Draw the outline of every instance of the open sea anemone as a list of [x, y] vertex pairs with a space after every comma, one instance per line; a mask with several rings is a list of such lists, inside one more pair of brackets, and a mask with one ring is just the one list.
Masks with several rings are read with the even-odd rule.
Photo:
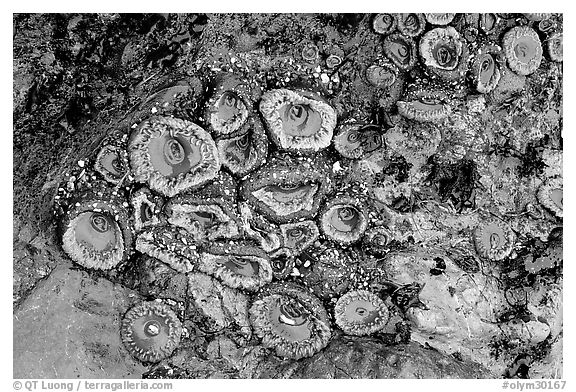
[[389, 318], [389, 312], [387, 307], [383, 300], [378, 297], [377, 295], [366, 290], [354, 290], [345, 294], [339, 298], [334, 309], [335, 319], [337, 325], [347, 334], [359, 336], [369, 335], [378, 331], [384, 328]]
[[563, 217], [563, 181], [561, 177], [557, 177], [548, 180], [541, 185], [538, 190], [537, 194], [537, 198], [541, 205], [558, 217], [561, 218]]
[[400, 69], [405, 71], [409, 71], [415, 66], [417, 59], [416, 45], [413, 39], [400, 34], [396, 33], [386, 36], [384, 43], [384, 51], [387, 57]]
[[333, 131], [337, 123], [336, 111], [318, 95], [312, 92], [296, 91], [285, 89], [278, 89], [265, 92], [259, 106], [261, 113], [266, 123], [270, 138], [280, 149], [289, 150], [304, 153], [316, 152], [329, 146], [333, 135]]
[[314, 221], [299, 221], [299, 222], [280, 225], [280, 229], [283, 237], [283, 246], [291, 250], [292, 254], [299, 254], [309, 246], [316, 241], [319, 235], [319, 231]]
[[121, 339], [128, 352], [134, 357], [143, 362], [147, 362], [156, 363], [170, 356], [179, 344], [182, 332], [182, 325], [176, 314], [167, 305], [157, 302], [142, 302], [129, 310], [123, 318], [120, 330], [121, 334]]
[[310, 357], [321, 350], [327, 345], [331, 335], [330, 325], [324, 308], [319, 300], [303, 288], [293, 285], [276, 284], [271, 286], [267, 292], [254, 301], [249, 311], [251, 323], [257, 336], [261, 338], [264, 346], [274, 350], [278, 356], [293, 359], [300, 359], [306, 357]]
[[495, 45], [486, 44], [480, 48], [472, 63], [471, 72], [472, 80], [477, 91], [481, 93], [488, 93], [494, 89], [500, 80], [501, 74], [500, 70], [499, 55], [502, 49]]
[[503, 48], [511, 70], [521, 75], [528, 75], [534, 72], [539, 67], [542, 60], [542, 46], [539, 37], [535, 30], [527, 26], [516, 26], [505, 33], [503, 39]]
[[105, 180], [113, 184], [117, 184], [124, 179], [129, 170], [128, 155], [125, 149], [119, 146], [111, 145], [106, 145], [99, 151], [94, 164], [94, 169], [103, 176]]
[[484, 258], [496, 261], [503, 260], [511, 254], [514, 246], [515, 236], [508, 224], [496, 218], [491, 218], [481, 222], [474, 231], [473, 238], [478, 255]]
[[442, 28], [435, 28], [426, 32], [421, 38], [419, 46], [419, 51], [422, 58], [429, 71], [445, 80], [452, 81], [462, 79], [465, 75], [468, 69], [468, 58], [469, 54], [467, 45], [462, 40], [457, 30], [450, 26]]
[[335, 241], [342, 244], [350, 244], [359, 240], [364, 233], [368, 225], [368, 218], [366, 208], [358, 198], [347, 196], [338, 196], [328, 202], [320, 215], [320, 227], [322, 231], [326, 236]]
[[341, 125], [334, 139], [334, 147], [343, 157], [353, 159], [358, 159], [382, 147], [384, 143], [382, 137], [383, 131], [379, 126], [361, 123], [351, 123]]
[[397, 26], [396, 14], [382, 13], [381, 14], [377, 14], [373, 17], [372, 22], [372, 28], [377, 34], [386, 35], [391, 33], [395, 30]]
[[216, 145], [209, 134], [197, 125], [191, 122], [174, 118], [162, 117], [155, 117], [144, 121], [133, 131], [129, 145], [130, 163], [137, 182], [148, 183], [151, 189], [170, 197], [189, 189], [195, 189], [205, 184], [216, 176], [220, 168], [220, 164]]
[[456, 14], [454, 13], [426, 13], [424, 14], [426, 19], [430, 24], [443, 26], [449, 24], [454, 18]]

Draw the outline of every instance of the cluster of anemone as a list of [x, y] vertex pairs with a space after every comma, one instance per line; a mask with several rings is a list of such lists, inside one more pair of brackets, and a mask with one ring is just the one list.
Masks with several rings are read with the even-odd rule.
[[299, 359], [312, 356], [324, 348], [328, 343], [331, 336], [331, 329], [327, 314], [322, 304], [316, 297], [309, 293], [302, 287], [284, 284], [278, 284], [270, 286], [253, 303], [249, 311], [251, 324], [256, 334], [262, 341], [263, 346], [274, 350], [278, 356], [293, 359]]
[[494, 90], [500, 80], [501, 75], [500, 68], [501, 65], [499, 55], [501, 51], [501, 48], [495, 45], [487, 44], [480, 48], [472, 63], [471, 68], [472, 80], [477, 91], [481, 93], [488, 93]]
[[464, 77], [468, 69], [468, 58], [469, 56], [468, 47], [462, 40], [458, 31], [451, 26], [435, 28], [426, 32], [422, 37], [419, 43], [419, 52], [428, 70], [443, 79], [450, 81], [460, 80]]
[[348, 123], [340, 126], [335, 137], [333, 142], [336, 150], [339, 154], [346, 158], [353, 159], [357, 159], [375, 151], [384, 145], [383, 132], [380, 126], [362, 123]]
[[142, 302], [129, 310], [123, 318], [120, 330], [121, 332], [121, 339], [128, 352], [134, 357], [144, 362], [156, 363], [170, 356], [179, 345], [181, 336], [183, 330], [182, 325], [176, 314], [169, 306], [159, 302]]
[[132, 244], [132, 234], [128, 215], [123, 206], [125, 200], [115, 191], [105, 186], [95, 186], [94, 188], [86, 191], [71, 202], [71, 207], [66, 213], [61, 222], [62, 238], [62, 245], [63, 249], [73, 261], [87, 268], [93, 269], [106, 270], [114, 268], [129, 256]]
[[438, 122], [448, 117], [452, 111], [448, 95], [442, 89], [431, 86], [424, 88], [413, 86], [409, 86], [404, 97], [396, 103], [399, 114], [409, 119], [424, 122]]
[[368, 226], [368, 215], [366, 211], [366, 207], [358, 198], [344, 195], [333, 198], [331, 201], [327, 202], [320, 215], [320, 227], [324, 235], [333, 240], [339, 243], [346, 244], [350, 244], [360, 240]]
[[549, 179], [542, 184], [539, 188], [537, 194], [537, 198], [541, 205], [558, 217], [561, 218], [563, 217], [563, 182], [562, 178], [558, 177]]
[[515, 72], [521, 75], [528, 75], [534, 72], [539, 67], [542, 60], [542, 46], [539, 37], [535, 30], [527, 26], [516, 26], [506, 32], [503, 38], [503, 47], [510, 69]]
[[259, 105], [260, 111], [267, 125], [270, 140], [281, 149], [303, 153], [311, 153], [327, 148], [330, 144], [337, 121], [336, 111], [317, 94], [309, 91], [294, 91], [286, 89], [269, 90], [263, 95]]
[[411, 38], [398, 33], [397, 33], [386, 36], [384, 40], [384, 53], [398, 68], [404, 71], [409, 71], [416, 65], [417, 57], [416, 42]]
[[503, 221], [495, 218], [490, 218], [480, 222], [473, 232], [473, 238], [475, 247], [478, 254], [483, 258], [498, 261], [503, 260], [511, 254], [514, 247], [515, 235], [509, 225]]
[[389, 316], [388, 308], [382, 299], [375, 294], [366, 290], [354, 290], [345, 294], [339, 298], [334, 309], [335, 320], [337, 325], [347, 334], [359, 336], [370, 335], [384, 328], [388, 322]]
[[196, 189], [216, 177], [220, 168], [220, 162], [216, 145], [210, 134], [199, 126], [189, 121], [174, 118], [162, 117], [156, 117], [143, 121], [133, 132], [128, 146], [131, 167], [137, 182], [147, 183], [151, 189], [169, 197], [190, 189]]
[[231, 243], [214, 243], [204, 251], [199, 260], [198, 266], [199, 270], [217, 278], [230, 288], [242, 289], [250, 291], [257, 291], [263, 286], [271, 281], [273, 275], [269, 257], [264, 251], [259, 248], [249, 244], [239, 243], [235, 244]]

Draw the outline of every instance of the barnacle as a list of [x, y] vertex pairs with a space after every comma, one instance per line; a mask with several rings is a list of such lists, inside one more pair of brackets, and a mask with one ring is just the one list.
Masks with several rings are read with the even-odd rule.
[[450, 26], [442, 28], [436, 28], [426, 32], [420, 40], [419, 51], [428, 70], [442, 78], [451, 81], [463, 78], [467, 71], [469, 54], [467, 45], [461, 39], [457, 30]]
[[425, 17], [427, 21], [431, 24], [436, 25], [446, 25], [450, 23], [454, 18], [456, 14], [454, 13], [424, 13]]
[[192, 271], [197, 263], [200, 257], [197, 250], [197, 246], [194, 238], [184, 230], [180, 228], [172, 226], [157, 226], [146, 229], [139, 234], [136, 241], [136, 250], [155, 258], [163, 262], [178, 272], [185, 273]]
[[284, 285], [272, 285], [260, 298], [254, 301], [249, 311], [251, 323], [257, 336], [261, 339], [264, 346], [274, 350], [278, 356], [294, 359], [298, 359], [311, 356], [318, 352], [326, 346], [331, 336], [330, 325], [324, 308], [318, 299], [298, 286]]
[[384, 51], [387, 57], [400, 69], [406, 71], [412, 69], [415, 65], [417, 60], [416, 51], [416, 45], [413, 39], [400, 34], [396, 33], [387, 36], [384, 41]]
[[110, 145], [106, 145], [99, 151], [94, 164], [94, 169], [102, 175], [105, 180], [113, 184], [117, 184], [125, 177], [129, 170], [128, 155], [126, 151], [119, 146]]
[[323, 233], [334, 241], [345, 244], [349, 244], [358, 241], [364, 233], [368, 225], [368, 217], [366, 212], [366, 208], [359, 199], [348, 196], [340, 196], [334, 198], [326, 204], [320, 216], [320, 227]]
[[170, 356], [179, 344], [183, 329], [180, 321], [172, 309], [167, 305], [157, 302], [142, 302], [129, 310], [123, 318], [120, 330], [122, 342], [131, 355], [143, 362], [158, 362]]
[[250, 291], [255, 291], [272, 280], [272, 269], [270, 265], [269, 257], [260, 249], [249, 244], [214, 243], [204, 252], [203, 252], [199, 261], [199, 270], [213, 276], [221, 280], [226, 285], [232, 288], [241, 288]]
[[191, 122], [174, 118], [156, 117], [144, 121], [133, 131], [129, 145], [130, 162], [137, 182], [148, 182], [150, 188], [170, 197], [189, 189], [196, 189], [212, 179], [217, 175], [220, 165], [216, 146], [209, 134], [197, 125]]
[[70, 207], [64, 216], [61, 223], [62, 235], [62, 247], [73, 261], [87, 268], [105, 270], [113, 268], [128, 257], [132, 243], [132, 235], [127, 213], [122, 206], [123, 200], [115, 191], [111, 191], [102, 184], [72, 200]]
[[449, 103], [447, 95], [441, 90], [432, 88], [415, 89], [406, 93], [404, 99], [397, 102], [398, 112], [403, 116], [409, 119], [424, 122], [437, 122], [449, 116], [451, 112], [451, 107]]
[[562, 178], [559, 177], [548, 180], [541, 185], [538, 190], [537, 195], [538, 200], [544, 207], [550, 211], [556, 216], [562, 218], [563, 216], [563, 183]]
[[334, 148], [344, 157], [352, 159], [357, 159], [378, 149], [383, 146], [382, 129], [375, 125], [359, 123], [352, 123], [341, 125], [334, 139]]
[[298, 254], [312, 244], [319, 237], [319, 229], [313, 221], [302, 221], [294, 223], [288, 223], [279, 226], [283, 237], [283, 246], [291, 250], [293, 254]]
[[563, 32], [556, 32], [550, 36], [547, 40], [547, 46], [549, 55], [552, 60], [558, 62], [563, 62]]
[[406, 36], [411, 37], [415, 37], [419, 35], [423, 32], [425, 27], [426, 21], [423, 14], [419, 13], [403, 13], [398, 15], [397, 27], [400, 32]]
[[375, 294], [366, 290], [354, 290], [345, 294], [339, 298], [334, 309], [335, 319], [337, 325], [347, 334], [360, 336], [372, 334], [384, 328], [389, 318], [389, 314], [388, 309], [384, 301]]
[[142, 188], [134, 193], [131, 197], [130, 201], [133, 211], [134, 227], [137, 233], [144, 228], [163, 224], [165, 220], [162, 210], [164, 205], [164, 202], [161, 197], [153, 195], [148, 188]]
[[490, 218], [483, 221], [475, 228], [473, 235], [474, 244], [479, 255], [484, 258], [496, 261], [502, 260], [509, 256], [513, 250], [514, 244], [515, 236], [509, 225], [502, 221], [494, 218]]
[[534, 72], [540, 65], [542, 58], [542, 48], [540, 40], [536, 32], [532, 28], [525, 26], [516, 26], [506, 32], [503, 38], [503, 48], [511, 70], [521, 75], [528, 75]]
[[269, 162], [252, 174], [251, 178], [244, 181], [241, 186], [241, 193], [247, 201], [270, 220], [280, 222], [288, 222], [296, 219], [313, 217], [316, 213], [327, 192], [331, 186], [330, 168], [327, 164], [326, 157], [319, 153], [313, 160], [309, 158], [303, 159], [287, 155], [281, 154], [271, 158]]
[[316, 152], [329, 146], [337, 120], [335, 110], [318, 95], [310, 92], [300, 91], [293, 91], [285, 89], [277, 89], [266, 92], [262, 97], [259, 107], [267, 126], [270, 138], [279, 148], [304, 153]]
[[395, 15], [396, 14], [383, 13], [381, 14], [377, 14], [373, 17], [372, 24], [373, 28], [376, 33], [384, 35], [392, 33], [396, 29], [397, 25], [397, 21]]
[[502, 49], [494, 45], [486, 45], [481, 47], [472, 64], [471, 68], [472, 80], [478, 92], [483, 93], [487, 93], [493, 90], [497, 85], [501, 77], [499, 59], [498, 61], [498, 56]]

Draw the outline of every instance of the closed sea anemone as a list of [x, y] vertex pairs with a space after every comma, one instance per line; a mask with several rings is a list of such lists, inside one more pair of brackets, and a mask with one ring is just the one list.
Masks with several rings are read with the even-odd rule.
[[477, 91], [481, 93], [488, 93], [496, 88], [501, 76], [499, 58], [502, 49], [497, 46], [488, 44], [480, 48], [478, 53], [475, 57], [471, 67], [471, 73], [472, 81]]
[[343, 157], [351, 159], [358, 159], [382, 147], [384, 142], [382, 137], [383, 131], [379, 126], [361, 123], [342, 124], [334, 138], [334, 147]]
[[113, 184], [119, 184], [127, 174], [129, 170], [128, 155], [125, 149], [119, 146], [109, 145], [105, 145], [99, 152], [94, 163], [94, 169], [103, 176], [105, 180]]
[[327, 203], [320, 215], [320, 227], [322, 231], [326, 236], [335, 241], [342, 244], [350, 244], [359, 240], [364, 233], [368, 225], [368, 217], [366, 211], [366, 207], [356, 198], [344, 195], [333, 198]]
[[499, 219], [493, 218], [489, 218], [489, 219], [482, 221], [476, 228], [473, 233], [473, 238], [476, 250], [479, 256], [488, 259], [496, 261], [503, 260], [511, 254], [514, 246], [515, 235], [509, 225]]
[[197, 246], [194, 238], [183, 229], [172, 226], [158, 226], [147, 228], [138, 235], [136, 242], [136, 250], [155, 258], [163, 262], [173, 269], [181, 273], [185, 273], [193, 271], [198, 262], [200, 256], [197, 250]]
[[541, 205], [558, 217], [561, 218], [563, 217], [563, 182], [561, 177], [557, 177], [555, 178], [549, 179], [540, 186], [537, 193], [537, 198]]
[[406, 36], [411, 37], [415, 37], [421, 34], [424, 30], [426, 23], [426, 21], [423, 14], [419, 13], [403, 13], [398, 15], [397, 27], [400, 32]]
[[542, 60], [542, 48], [540, 40], [535, 30], [527, 26], [516, 26], [505, 33], [503, 39], [503, 47], [510, 69], [515, 72], [521, 75], [528, 75], [534, 72], [539, 67]]
[[63, 249], [73, 261], [87, 268], [93, 269], [106, 270], [113, 268], [128, 257], [132, 243], [132, 234], [127, 212], [121, 205], [126, 202], [114, 191], [102, 184], [93, 189], [85, 192], [71, 201], [70, 206], [63, 218], [61, 224], [62, 234], [62, 245]]
[[319, 235], [319, 230], [314, 221], [302, 221], [294, 223], [288, 223], [279, 226], [283, 237], [283, 246], [291, 251], [292, 254], [299, 254], [309, 246], [316, 241]]
[[415, 65], [417, 60], [416, 47], [414, 40], [401, 34], [396, 33], [387, 36], [384, 41], [384, 51], [387, 57], [400, 69], [406, 71], [412, 69]]
[[268, 163], [252, 174], [251, 178], [245, 180], [241, 186], [242, 196], [259, 212], [272, 221], [282, 223], [304, 218], [311, 218], [315, 216], [325, 195], [332, 186], [331, 173], [326, 156], [318, 154], [312, 158], [295, 157], [285, 154], [279, 154], [271, 158]]
[[375, 294], [366, 290], [354, 290], [348, 292], [339, 298], [334, 309], [335, 319], [336, 323], [346, 334], [360, 336], [370, 335], [384, 328], [389, 318], [389, 312], [385, 302]]
[[319, 96], [315, 93], [300, 91], [294, 91], [286, 89], [277, 89], [266, 92], [262, 97], [259, 107], [267, 126], [271, 141], [275, 143], [280, 149], [289, 150], [304, 153], [316, 152], [329, 146], [333, 135], [333, 131], [337, 123], [336, 111]]
[[218, 173], [220, 166], [216, 145], [208, 133], [197, 125], [191, 122], [174, 118], [156, 117], [144, 121], [133, 131], [129, 145], [130, 162], [136, 181], [148, 183], [150, 188], [167, 196], [171, 197], [185, 190], [198, 188], [214, 178]]
[[442, 28], [435, 28], [426, 32], [421, 38], [419, 46], [419, 51], [422, 58], [429, 71], [445, 80], [453, 81], [458, 80], [464, 77], [467, 71], [469, 54], [467, 45], [463, 42], [457, 30], [450, 26]]
[[250, 291], [257, 291], [263, 286], [271, 281], [273, 276], [269, 258], [266, 253], [259, 248], [246, 243], [214, 243], [202, 253], [199, 264], [199, 270], [220, 280], [224, 284], [232, 288], [239, 288]]
[[151, 191], [146, 188], [142, 188], [133, 194], [130, 199], [133, 211], [133, 218], [135, 231], [138, 232], [147, 227], [157, 226], [162, 224], [165, 222], [165, 218], [162, 212], [164, 201], [160, 196], [153, 195]]
[[156, 363], [170, 356], [179, 345], [182, 332], [182, 324], [172, 309], [167, 305], [157, 302], [142, 302], [129, 310], [123, 318], [120, 330], [121, 334], [121, 339], [125, 347], [132, 356], [143, 362]]
[[549, 55], [552, 60], [558, 62], [563, 62], [563, 33], [557, 32], [550, 36], [547, 40], [547, 46]]
[[262, 339], [262, 344], [266, 347], [274, 350], [277, 356], [293, 359], [299, 359], [312, 356], [324, 348], [328, 343], [331, 336], [331, 329], [325, 309], [319, 300], [313, 295], [308, 293], [305, 288], [294, 285], [282, 284], [274, 284], [254, 301], [249, 311], [251, 323], [257, 336]]
[[443, 26], [449, 24], [454, 18], [456, 14], [454, 13], [426, 13], [424, 14], [426, 19], [430, 24]]
[[374, 31], [378, 34], [385, 35], [392, 33], [396, 29], [397, 25], [397, 20], [395, 14], [381, 13], [382, 14], [377, 14], [373, 17], [372, 22], [372, 27]]
[[440, 89], [429, 86], [425, 88], [413, 88], [409, 89], [403, 98], [397, 102], [398, 112], [406, 118], [422, 122], [438, 122], [449, 116], [452, 111], [447, 94]]
[[368, 83], [376, 89], [375, 95], [377, 96], [379, 104], [383, 109], [388, 110], [391, 108], [400, 97], [403, 91], [405, 80], [405, 76], [399, 69], [399, 68], [386, 58], [380, 58], [368, 67], [365, 72], [365, 76]]

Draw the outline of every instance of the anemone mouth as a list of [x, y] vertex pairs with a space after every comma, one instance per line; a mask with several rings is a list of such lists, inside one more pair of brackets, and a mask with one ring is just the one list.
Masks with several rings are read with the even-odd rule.
[[435, 68], [447, 71], [451, 71], [457, 68], [463, 51], [462, 46], [463, 46], [458, 33], [452, 26], [442, 28], [435, 28], [425, 33], [420, 42], [419, 50], [421, 55], [424, 60], [426, 66]]
[[193, 271], [199, 259], [199, 255], [196, 249], [196, 242], [194, 238], [179, 228], [171, 226], [157, 226], [146, 229], [139, 234], [136, 241], [136, 250], [155, 258], [166, 264], [173, 269], [181, 273], [185, 273]]
[[335, 199], [326, 206], [320, 218], [322, 232], [334, 241], [345, 244], [349, 244], [358, 241], [364, 233], [368, 225], [367, 218], [362, 205], [357, 201], [349, 197], [341, 197]]
[[537, 198], [541, 205], [558, 217], [561, 218], [563, 217], [563, 184], [561, 178], [554, 178], [548, 180], [541, 185], [538, 190], [537, 194]]
[[487, 93], [493, 90], [497, 85], [501, 76], [500, 70], [495, 56], [499, 52], [499, 48], [489, 45], [482, 48], [477, 56], [476, 56], [472, 65], [472, 78], [478, 92], [483, 93]]
[[164, 203], [160, 197], [154, 197], [148, 189], [141, 189], [132, 196], [130, 201], [133, 209], [133, 215], [134, 227], [137, 232], [145, 228], [160, 225], [163, 219], [161, 212]]
[[319, 237], [319, 229], [313, 221], [303, 221], [290, 224], [284, 224], [280, 226], [283, 238], [283, 243], [284, 247], [290, 249], [293, 253], [298, 254], [311, 245]]
[[215, 143], [207, 132], [195, 124], [184, 120], [164, 117], [158, 117], [143, 122], [133, 133], [129, 146], [131, 166], [138, 182], [148, 182], [151, 188], [170, 197], [184, 190], [202, 185], [216, 176], [220, 167], [220, 163]]
[[548, 39], [547, 43], [548, 51], [550, 58], [554, 61], [559, 62], [563, 62], [563, 33], [553, 33]]
[[312, 94], [306, 93], [300, 93], [285, 89], [267, 91], [262, 97], [260, 104], [260, 110], [266, 122], [272, 141], [282, 149], [304, 152], [314, 152], [328, 147], [330, 143], [336, 123], [336, 113], [334, 109], [323, 101], [314, 98]]
[[170, 356], [179, 344], [182, 331], [182, 326], [180, 321], [174, 312], [167, 306], [159, 303], [151, 302], [144, 302], [130, 309], [124, 317], [121, 327], [121, 338], [124, 345], [131, 355], [143, 362], [158, 362]]
[[233, 238], [239, 235], [239, 227], [236, 221], [219, 205], [201, 201], [188, 200], [172, 200], [169, 204], [167, 209], [169, 212], [168, 222], [173, 225], [185, 229], [197, 241], [212, 240], [222, 238]]
[[366, 78], [370, 84], [378, 88], [390, 88], [395, 84], [399, 77], [398, 73], [398, 69], [391, 64], [373, 64], [366, 69]]
[[413, 39], [400, 34], [393, 34], [387, 36], [384, 41], [384, 51], [387, 57], [399, 68], [406, 71], [411, 69], [416, 64], [416, 45]]
[[449, 116], [451, 112], [451, 107], [448, 103], [446, 94], [440, 91], [430, 90], [424, 90], [415, 94], [414, 100], [410, 101], [398, 101], [397, 104], [399, 113], [406, 118], [424, 122], [437, 122]]
[[375, 15], [372, 21], [372, 25], [373, 29], [376, 33], [384, 35], [385, 34], [389, 34], [396, 29], [397, 25], [397, 21], [394, 15], [385, 13]]
[[349, 124], [341, 127], [341, 128], [334, 138], [334, 147], [343, 157], [351, 159], [356, 159], [360, 158], [366, 154], [374, 152], [383, 146], [383, 139], [381, 134], [381, 130], [378, 126], [362, 124]]
[[246, 121], [248, 117], [248, 109], [246, 103], [236, 92], [227, 90], [223, 92], [214, 99], [214, 102], [210, 108], [210, 118], [209, 116], [210, 125], [216, 134], [230, 134], [238, 130]]
[[516, 26], [504, 34], [503, 43], [504, 50], [510, 69], [521, 75], [528, 75], [534, 72], [540, 65], [542, 58], [542, 48], [540, 40], [536, 32], [532, 28], [525, 26]]
[[345, 333], [358, 336], [370, 335], [384, 328], [389, 318], [389, 312], [387, 307], [383, 301], [376, 295], [366, 290], [354, 290], [343, 295], [337, 302], [334, 310], [336, 323]]
[[118, 147], [109, 145], [103, 147], [97, 155], [94, 165], [95, 170], [101, 174], [106, 181], [117, 185], [128, 172], [128, 161], [126, 152]]
[[514, 244], [514, 234], [510, 227], [504, 222], [494, 219], [490, 219], [483, 222], [475, 229], [473, 238], [477, 252], [482, 258], [498, 261], [503, 260], [511, 254]]
[[398, 30], [403, 34], [409, 37], [413, 37], [417, 36], [423, 32], [425, 27], [426, 22], [423, 14], [417, 13], [406, 13], [404, 14], [400, 14], [398, 20]]
[[454, 18], [456, 14], [454, 13], [424, 13], [425, 17], [427, 21], [431, 24], [436, 25], [442, 25], [440, 26], [448, 25]]
[[321, 315], [306, 301], [311, 295], [301, 291], [296, 298], [288, 293], [273, 293], [256, 300], [250, 308], [250, 319], [255, 332], [262, 340], [264, 346], [275, 350], [278, 356], [294, 359], [298, 359], [311, 356], [318, 352], [326, 346], [331, 336], [330, 328], [327, 322], [323, 320]]
[[252, 195], [258, 200], [274, 211], [277, 216], [285, 216], [294, 214], [303, 210], [311, 211], [314, 205], [314, 201], [319, 189], [319, 185], [313, 181], [309, 183], [294, 183], [288, 184], [286, 183], [267, 185], [253, 192]]
[[238, 246], [225, 246], [221, 249], [213, 248], [203, 253], [200, 259], [199, 268], [201, 271], [215, 277], [231, 288], [239, 288], [251, 291], [255, 291], [266, 284], [271, 282], [273, 274], [269, 259], [266, 254], [251, 246], [240, 245]]

